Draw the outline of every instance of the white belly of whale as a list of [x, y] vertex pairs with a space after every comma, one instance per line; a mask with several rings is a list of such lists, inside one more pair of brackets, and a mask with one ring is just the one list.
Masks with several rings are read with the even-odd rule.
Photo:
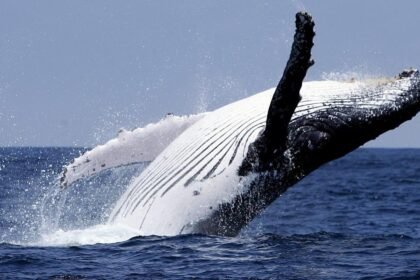
[[[195, 223], [209, 216], [221, 203], [228, 202], [248, 189], [247, 178], [239, 178], [237, 170], [246, 154], [249, 144], [253, 142], [265, 126], [267, 111], [275, 89], [271, 89], [225, 106], [208, 114], [189, 128], [173, 141], [130, 185], [115, 207], [110, 217], [110, 222], [124, 224], [140, 230], [144, 235], [176, 235], [182, 233], [189, 233]], [[365, 89], [378, 85], [373, 83], [322, 81], [322, 82], [304, 82], [301, 92], [302, 99], [293, 116], [291, 121], [329, 107], [338, 102], [342, 106], [374, 107], [393, 100], [392, 97], [408, 86], [399, 85], [398, 89], [384, 90], [385, 96]], [[364, 104], [358, 101], [363, 97]], [[371, 99], [365, 96], [371, 94]]]

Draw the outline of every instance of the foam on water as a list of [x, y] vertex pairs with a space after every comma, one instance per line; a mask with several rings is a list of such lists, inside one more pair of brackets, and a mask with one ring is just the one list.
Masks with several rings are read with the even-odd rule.
[[24, 245], [37, 246], [68, 246], [89, 245], [103, 243], [114, 243], [124, 241], [141, 234], [140, 232], [132, 228], [122, 225], [118, 225], [100, 224], [102, 225], [97, 225], [84, 229], [66, 230], [60, 229], [53, 232], [41, 234], [40, 239], [32, 243], [26, 244]]

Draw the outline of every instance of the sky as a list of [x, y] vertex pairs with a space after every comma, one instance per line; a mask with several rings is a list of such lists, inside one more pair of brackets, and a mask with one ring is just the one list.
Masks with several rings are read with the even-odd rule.
[[[211, 110], [274, 86], [278, 83], [289, 55], [294, 32], [294, 19], [296, 11], [305, 10], [311, 13], [315, 21], [316, 36], [313, 54], [316, 64], [310, 68], [306, 80], [320, 80], [335, 74], [361, 77], [382, 76], [394, 76], [407, 67], [420, 68], [420, 16], [420, 1], [358, 0], [347, 1], [327, 0], [319, 1], [275, 0], [271, 1], [219, 0], [198, 1], [188, 0], [116, 1], [96, 0], [46, 1], [1, 0], [0, 5], [0, 146], [95, 146], [115, 136], [120, 128], [132, 129], [160, 119], [169, 112], [181, 115]], [[365, 145], [369, 147], [420, 147], [420, 117], [416, 118], [396, 129]]]

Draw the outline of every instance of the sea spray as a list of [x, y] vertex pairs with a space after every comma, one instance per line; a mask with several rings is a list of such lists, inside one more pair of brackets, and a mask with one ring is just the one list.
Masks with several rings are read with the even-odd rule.
[[[66, 246], [65, 244], [90, 244], [123, 241], [140, 233], [122, 227], [106, 225], [107, 218], [114, 204], [129, 183], [132, 177], [140, 172], [147, 164], [139, 164], [108, 170], [87, 180], [82, 180], [66, 188], [60, 187], [58, 175], [62, 166], [79, 153], [80, 149], [66, 148], [14, 148], [3, 151], [2, 166], [0, 173], [0, 182], [5, 188], [0, 203], [6, 203], [0, 210], [2, 218], [0, 237], [0, 243], [7, 243], [19, 245]], [[19, 170], [14, 169], [14, 166], [19, 166]]]
[[92, 178], [80, 181], [64, 189], [56, 182], [53, 187], [46, 195], [43, 199], [42, 211], [42, 223], [39, 238], [32, 244], [53, 245], [62, 246], [68, 244], [89, 244], [115, 242], [125, 240], [140, 233], [133, 230], [129, 230], [125, 227], [120, 227], [112, 225], [108, 225], [106, 221], [114, 203], [119, 197], [133, 176], [139, 172], [145, 166], [141, 164], [127, 166], [110, 170], [100, 173]]

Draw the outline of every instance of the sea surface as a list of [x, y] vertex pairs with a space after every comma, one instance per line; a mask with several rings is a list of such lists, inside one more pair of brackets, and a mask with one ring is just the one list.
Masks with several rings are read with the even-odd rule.
[[0, 279], [207, 279], [211, 278], [236, 279], [420, 279], [420, 149], [360, 149], [336, 161], [327, 164], [310, 175], [283, 195], [236, 237], [232, 238], [201, 235], [185, 235], [173, 237], [149, 236], [138, 236], [131, 229], [107, 225], [106, 221], [112, 207], [134, 175], [140, 172], [147, 164], [133, 165], [108, 171], [64, 189], [59, 188], [58, 179], [62, 166], [85, 150], [77, 148], [0, 148]]

